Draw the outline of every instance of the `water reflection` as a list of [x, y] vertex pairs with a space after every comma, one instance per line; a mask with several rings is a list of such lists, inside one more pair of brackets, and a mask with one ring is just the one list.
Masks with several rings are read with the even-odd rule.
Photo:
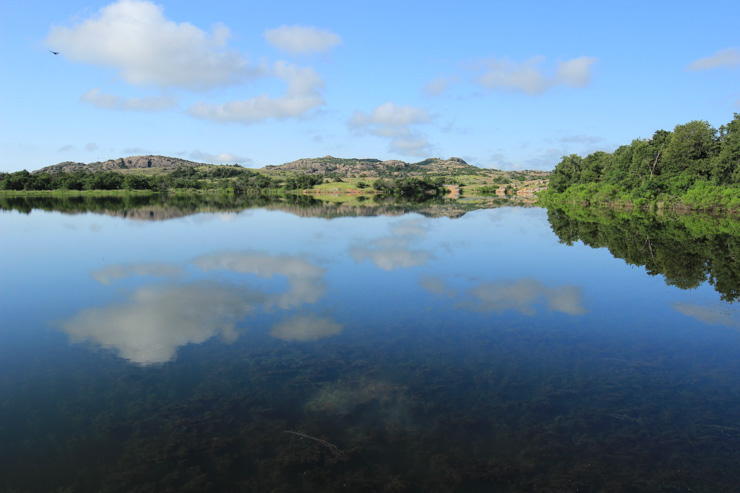
[[[731, 223], [715, 225], [713, 233], [692, 222], [681, 229], [658, 221], [666, 234], [642, 229], [642, 218], [616, 219], [614, 235], [595, 221], [550, 216], [542, 209], [477, 211], [451, 221], [420, 215], [361, 217], [330, 221], [302, 218], [292, 212], [259, 209], [221, 221], [218, 214], [161, 222], [135, 222], [112, 217], [0, 214], [4, 232], [0, 268], [5, 280], [0, 368], [0, 491], [735, 491], [739, 461], [737, 417], [740, 413], [738, 311], [733, 303], [721, 301], [714, 287], [729, 285], [736, 267]], [[711, 250], [711, 284], [684, 291], [651, 275], [671, 257], [669, 235], [691, 231], [699, 246], [674, 245], [676, 249]], [[645, 268], [636, 268], [602, 250], [580, 244], [577, 237], [635, 258], [657, 259]], [[61, 320], [61, 332], [47, 330], [47, 320]], [[87, 226], [93, 221], [103, 227], [95, 234]]]
[[673, 303], [671, 306], [676, 310], [681, 313], [709, 325], [722, 325], [736, 329], [740, 329], [740, 314], [737, 310], [733, 311], [725, 307], [714, 305], [710, 306], [690, 303]]
[[471, 289], [470, 293], [474, 299], [471, 308], [481, 311], [499, 312], [509, 309], [518, 311], [525, 315], [534, 315], [536, 311], [536, 305], [540, 299], [545, 299], [550, 310], [571, 315], [583, 315], [586, 311], [582, 305], [582, 291], [576, 286], [561, 286], [553, 288], [546, 286], [534, 279], [527, 278], [518, 280], [497, 282], [483, 282]]
[[323, 201], [313, 196], [296, 194], [278, 195], [242, 194], [238, 195], [213, 193], [199, 194], [148, 194], [128, 194], [104, 196], [96, 195], [26, 196], [0, 195], [0, 210], [13, 210], [28, 214], [34, 210], [55, 211], [67, 214], [96, 213], [138, 221], [165, 221], [205, 213], [238, 213], [246, 210], [263, 209], [278, 210], [304, 217], [316, 217], [329, 218], [386, 215], [401, 216], [414, 211], [428, 217], [445, 217], [458, 218], [470, 211], [506, 206], [532, 207], [531, 201], [516, 196], [508, 198], [494, 197], [480, 197], [463, 200], [446, 200], [440, 199], [419, 201], [388, 199], [375, 196], [371, 198], [355, 197], [347, 201]]
[[287, 256], [272, 256], [255, 252], [236, 253], [226, 252], [218, 254], [200, 257], [194, 260], [193, 265], [202, 271], [207, 272], [222, 269], [241, 274], [251, 274], [264, 278], [270, 279], [276, 276], [281, 276], [287, 279], [290, 288], [284, 293], [271, 297], [266, 302], [267, 307], [274, 305], [282, 309], [286, 309], [308, 303], [314, 303], [324, 296], [326, 286], [323, 279], [326, 273], [326, 269], [310, 263], [302, 258]]
[[357, 264], [369, 259], [377, 267], [386, 271], [392, 271], [398, 269], [406, 269], [426, 264], [433, 256], [430, 252], [418, 249], [414, 249], [410, 246], [413, 241], [423, 238], [427, 232], [427, 221], [421, 217], [397, 222], [391, 225], [391, 235], [373, 240], [366, 246], [354, 246], [350, 247], [350, 253]]
[[61, 323], [61, 329], [68, 334], [72, 342], [90, 341], [106, 349], [114, 349], [122, 357], [136, 364], [147, 365], [167, 362], [173, 360], [178, 348], [187, 344], [203, 342], [217, 335], [227, 342], [236, 340], [236, 324], [265, 300], [262, 294], [234, 286], [227, 286], [212, 282], [196, 282], [180, 286], [148, 286], [137, 289], [123, 302], [103, 307], [89, 308], [83, 310], [70, 319]]
[[621, 213], [576, 208], [568, 211], [552, 209], [548, 211], [548, 219], [552, 229], [561, 241], [569, 246], [578, 240], [593, 248], [606, 247], [613, 256], [625, 260], [628, 264], [644, 266], [648, 275], [662, 275], [666, 283], [684, 289], [693, 289], [708, 281], [725, 301], [736, 301], [740, 296], [740, 220], [731, 217], [717, 218], [710, 216], [694, 215], [667, 217], [637, 213]]
[[[237, 324], [244, 323], [246, 317], [257, 310], [288, 309], [316, 302], [324, 296], [326, 289], [324, 278], [326, 270], [301, 258], [290, 256], [273, 256], [256, 252], [225, 252], [196, 258], [191, 265], [204, 272], [226, 270], [242, 275], [251, 275], [268, 279], [278, 276], [287, 280], [288, 290], [278, 291], [260, 290], [239, 285], [213, 281], [192, 281], [184, 284], [150, 285], [139, 287], [122, 301], [103, 307], [85, 308], [72, 318], [61, 323], [60, 327], [74, 343], [91, 342], [101, 347], [114, 350], [122, 357], [135, 364], [148, 365], [168, 362], [175, 358], [178, 348], [188, 344], [202, 343], [216, 336], [227, 342], [233, 342], [237, 337]], [[330, 319], [308, 315], [297, 315], [276, 324], [270, 334], [284, 340], [313, 340], [339, 333], [342, 327]], [[161, 263], [110, 265], [91, 272], [91, 277], [105, 286], [114, 281], [132, 277], [182, 277], [185, 273], [183, 266]]]
[[345, 327], [328, 317], [322, 317], [312, 314], [299, 314], [280, 321], [272, 327], [269, 334], [274, 337], [286, 341], [313, 341], [339, 334]]
[[181, 266], [163, 263], [139, 263], [141, 264], [111, 265], [90, 272], [91, 277], [103, 285], [108, 285], [115, 281], [137, 276], [144, 276], [170, 278], [182, 277], [185, 273], [184, 269]]

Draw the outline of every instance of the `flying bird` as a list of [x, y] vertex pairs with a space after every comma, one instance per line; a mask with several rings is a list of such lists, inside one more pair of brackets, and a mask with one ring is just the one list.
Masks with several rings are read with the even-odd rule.
[[49, 50], [52, 54], [57, 55], [60, 53], [57, 51]]

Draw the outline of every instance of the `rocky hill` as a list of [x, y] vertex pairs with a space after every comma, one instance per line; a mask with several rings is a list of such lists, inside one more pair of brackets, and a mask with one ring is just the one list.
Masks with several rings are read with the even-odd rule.
[[454, 157], [447, 159], [431, 158], [415, 163], [408, 163], [398, 160], [383, 161], [376, 159], [358, 159], [354, 158], [348, 159], [327, 156], [318, 158], [301, 159], [278, 166], [265, 166], [261, 171], [270, 172], [284, 171], [309, 174], [349, 176], [361, 176], [370, 177], [419, 174], [424, 173], [442, 173], [447, 175], [468, 174], [474, 174], [482, 170], [474, 166], [467, 164], [464, 160]]
[[182, 167], [192, 167], [205, 166], [203, 164], [172, 157], [152, 155], [147, 155], [143, 156], [134, 156], [87, 164], [76, 162], [64, 162], [43, 168], [33, 173], [51, 173], [83, 171], [87, 172], [104, 171], [112, 171], [137, 170], [156, 169], [164, 171], [170, 171]]

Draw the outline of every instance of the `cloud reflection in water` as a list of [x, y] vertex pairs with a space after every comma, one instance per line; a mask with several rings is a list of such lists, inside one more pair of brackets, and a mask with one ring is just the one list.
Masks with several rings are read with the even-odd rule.
[[582, 305], [582, 290], [576, 286], [568, 285], [556, 287], [548, 287], [534, 279], [526, 278], [513, 281], [484, 282], [471, 289], [470, 293], [474, 299], [472, 305], [474, 309], [481, 311], [490, 311], [499, 312], [509, 309], [518, 311], [525, 315], [532, 315], [536, 314], [535, 303], [543, 297], [551, 310], [572, 315], [580, 315], [587, 312]]
[[209, 282], [197, 282], [181, 286], [145, 287], [136, 290], [125, 302], [102, 307], [85, 309], [69, 320], [62, 323], [61, 328], [75, 342], [91, 341], [105, 348], [115, 349], [121, 357], [141, 365], [148, 365], [167, 362], [173, 359], [179, 347], [190, 343], [201, 343], [215, 336], [220, 336], [228, 342], [236, 339], [235, 325], [264, 301], [264, 295], [246, 289]]
[[405, 269], [426, 264], [430, 260], [434, 258], [430, 252], [412, 249], [408, 246], [412, 240], [425, 236], [428, 228], [426, 218], [415, 218], [397, 222], [391, 226], [391, 236], [379, 238], [371, 242], [369, 247], [361, 246], [350, 247], [349, 252], [357, 264], [369, 259], [377, 267], [386, 271], [392, 271], [398, 269]]
[[108, 285], [117, 280], [124, 279], [129, 277], [138, 276], [166, 277], [173, 278], [184, 275], [184, 270], [182, 267], [171, 264], [163, 263], [141, 263], [139, 264], [133, 264], [111, 265], [90, 272], [91, 277], [95, 280], [104, 285]]
[[[211, 281], [199, 281], [178, 285], [152, 285], [138, 288], [123, 302], [102, 307], [84, 309], [75, 316], [60, 324], [62, 330], [75, 342], [91, 341], [103, 347], [116, 350], [120, 356], [136, 364], [147, 365], [167, 362], [174, 359], [179, 346], [201, 343], [217, 335], [229, 343], [237, 338], [236, 325], [256, 309], [289, 309], [320, 300], [326, 293], [325, 269], [296, 256], [272, 256], [256, 252], [236, 253], [229, 252], [200, 257], [192, 262], [195, 267], [205, 272], [222, 269], [241, 274], [250, 274], [269, 279], [277, 276], [287, 278], [288, 290], [276, 293], [266, 293], [244, 287]], [[313, 340], [342, 332], [342, 326], [328, 319], [310, 315], [291, 317], [273, 327], [272, 335], [285, 340]], [[93, 279], [105, 285], [121, 279], [137, 276], [175, 277], [184, 276], [185, 269], [175, 265], [160, 263], [112, 265], [90, 272]]]

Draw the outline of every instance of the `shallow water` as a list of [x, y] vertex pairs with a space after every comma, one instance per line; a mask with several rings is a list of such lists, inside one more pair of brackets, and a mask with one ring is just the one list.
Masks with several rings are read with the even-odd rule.
[[[41, 211], [0, 213], [0, 317], [0, 488], [9, 491], [735, 491], [740, 466], [740, 314], [732, 289], [738, 267], [736, 235], [702, 243], [711, 254], [703, 257], [679, 243], [674, 228], [643, 241], [644, 229], [598, 227], [536, 208], [505, 208], [471, 211], [455, 219], [413, 213], [328, 219], [257, 207], [239, 212], [174, 214], [161, 221], [134, 220], [114, 215]], [[698, 265], [687, 273], [674, 267], [689, 258]]]

